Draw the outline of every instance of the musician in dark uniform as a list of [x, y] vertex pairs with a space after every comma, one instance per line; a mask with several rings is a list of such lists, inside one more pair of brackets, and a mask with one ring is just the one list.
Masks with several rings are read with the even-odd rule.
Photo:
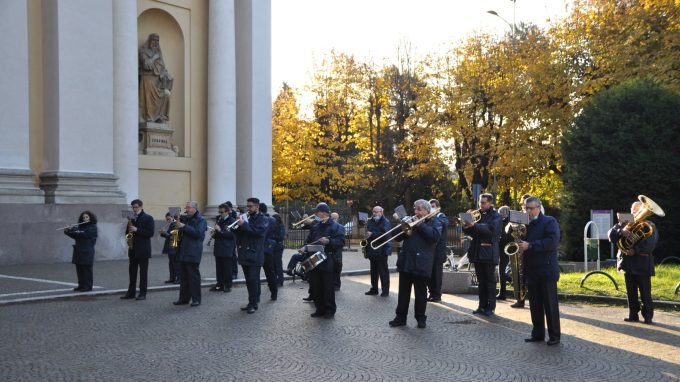
[[495, 298], [498, 300], [506, 300], [506, 284], [510, 281], [506, 272], [506, 269], [509, 263], [509, 257], [504, 250], [507, 244], [514, 241], [512, 233], [505, 229], [509, 223], [510, 208], [507, 206], [503, 206], [498, 209], [498, 212], [502, 220], [502, 225], [501, 236], [499, 242], [499, 266], [498, 270], [499, 274], [499, 291]]
[[[389, 296], [390, 282], [390, 275], [388, 265], [388, 258], [391, 254], [391, 241], [376, 249], [370, 247], [374, 240], [390, 230], [391, 226], [389, 220], [384, 217], [384, 209], [380, 206], [375, 206], [372, 210], [373, 217], [367, 221], [367, 246], [364, 248], [366, 256], [370, 263], [371, 287], [364, 295], [378, 295], [378, 281], [380, 280], [382, 291], [381, 296], [385, 297]], [[373, 245], [377, 246], [385, 240], [390, 240], [386, 237]]]
[[533, 328], [530, 338], [525, 339], [526, 342], [545, 341], [545, 328], [544, 321], [547, 321], [549, 339], [547, 345], [555, 345], [560, 343], [560, 330], [559, 309], [557, 297], [557, 283], [559, 276], [558, 255], [557, 250], [560, 239], [560, 227], [555, 218], [545, 215], [541, 212], [541, 200], [535, 197], [528, 197], [524, 203], [524, 208], [529, 216], [526, 239], [518, 244], [523, 252], [523, 258], [525, 273], [525, 281], [528, 289], [531, 317]]
[[[316, 207], [315, 212], [320, 221], [314, 224], [310, 227], [310, 231], [305, 243], [311, 245], [323, 245], [326, 260], [321, 263], [309, 273], [310, 291], [316, 308], [315, 312], [310, 315], [316, 317], [332, 318], [336, 312], [337, 308], [335, 300], [335, 265], [337, 253], [342, 250], [345, 243], [345, 228], [330, 218], [330, 207], [325, 203], [319, 203]], [[312, 254], [307, 252], [307, 256]]]
[[264, 261], [264, 241], [268, 226], [268, 221], [266, 217], [259, 212], [259, 199], [252, 197], [247, 199], [247, 210], [248, 214], [247, 221], [240, 218], [238, 220], [238, 227], [235, 232], [237, 239], [238, 261], [242, 268], [246, 282], [248, 293], [248, 304], [240, 309], [250, 314], [257, 311], [260, 298], [260, 271]]
[[[421, 221], [410, 229], [410, 234], [404, 233], [399, 235], [395, 240], [403, 242], [401, 250], [398, 254], [397, 267], [399, 274], [399, 281], [398, 304], [396, 310], [396, 317], [388, 323], [391, 327], [396, 327], [406, 325], [412, 287], [415, 292], [415, 300], [414, 311], [418, 328], [426, 328], [427, 283], [432, 274], [433, 264], [436, 254], [436, 246], [441, 234], [441, 221], [431, 218]], [[431, 204], [422, 198], [414, 203], [415, 219], [421, 219], [427, 216], [431, 211]]]
[[[229, 215], [233, 218], [234, 222], [235, 221], [237, 220], [239, 216], [239, 212], [233, 205], [229, 200], [225, 203], [231, 211]], [[238, 278], [238, 262], [233, 260], [232, 265], [232, 280], [234, 280]]]
[[167, 284], [179, 284], [179, 279], [181, 271], [181, 266], [179, 261], [177, 258], [177, 249], [171, 246], [172, 236], [171, 232], [175, 229], [176, 226], [175, 217], [171, 216], [169, 211], [165, 216], [166, 222], [168, 222], [168, 227], [164, 230], [160, 230], [159, 233], [165, 239], [162, 253], [168, 255], [169, 277], [165, 282]]
[[218, 205], [218, 211], [219, 215], [213, 231], [214, 249], [214, 253], [216, 269], [216, 284], [208, 290], [213, 291], [222, 291], [226, 293], [231, 292], [232, 285], [233, 281], [232, 276], [233, 276], [232, 269], [233, 265], [236, 261], [236, 238], [232, 230], [227, 227], [236, 221], [231, 214], [231, 209], [226, 203]]
[[275, 270], [274, 257], [274, 252], [277, 245], [277, 235], [279, 234], [276, 220], [267, 213], [268, 209], [266, 203], [259, 203], [259, 211], [267, 220], [267, 230], [265, 235], [264, 248], [264, 260], [263, 267], [269, 290], [270, 290], [270, 297], [272, 301], [276, 301], [278, 293], [278, 284]]
[[276, 222], [275, 235], [272, 236], [276, 243], [274, 251], [274, 264], [277, 281], [277, 286], [282, 287], [283, 285], [284, 278], [283, 274], [282, 261], [282, 257], [284, 249], [284, 242], [286, 235], [286, 231], [282, 220], [280, 214], [274, 214], [273, 216]]
[[[653, 324], [653, 302], [651, 294], [651, 278], [655, 273], [653, 252], [659, 239], [658, 231], [652, 221], [646, 221], [653, 228], [653, 233], [650, 237], [640, 240], [624, 254], [620, 248], [617, 257], [617, 269], [624, 272], [626, 286], [629, 315], [623, 321], [630, 322], [639, 322], [639, 314], [641, 310], [645, 324]], [[622, 237], [629, 237], [632, 233], [624, 222], [619, 222], [609, 230], [608, 234], [610, 242], [615, 243]], [[637, 201], [631, 205], [631, 213], [635, 216], [643, 206], [641, 202]], [[638, 300], [638, 289], [640, 295]]]
[[[127, 299], [146, 300], [148, 273], [148, 265], [151, 254], [151, 237], [153, 237], [155, 230], [155, 225], [153, 217], [145, 213], [142, 208], [144, 204], [140, 199], [136, 199], [131, 202], [132, 209], [135, 215], [128, 232], [133, 234], [133, 246], [128, 250], [129, 264], [129, 285], [127, 293], [120, 299]], [[139, 268], [139, 294], [135, 297], [137, 274]]]
[[[442, 229], [440, 238], [437, 242], [435, 257], [433, 264], [432, 274], [428, 283], [429, 294], [428, 301], [435, 302], [440, 302], [442, 294], [441, 290], [442, 286], [443, 269], [443, 265], [447, 258], [447, 228], [449, 224], [449, 219], [443, 212], [439, 212], [433, 219], [437, 219], [440, 221]], [[432, 199], [428, 202], [431, 204], [432, 209], [440, 209], [440, 202], [436, 199]]]
[[78, 218], [78, 225], [67, 228], [64, 233], [75, 240], [73, 247], [72, 262], [76, 267], [78, 286], [73, 290], [79, 292], [87, 292], [92, 290], [93, 286], [93, 267], [95, 251], [95, 245], [98, 234], [96, 217], [91, 211], [83, 211]]
[[471, 222], [463, 222], [463, 232], [472, 238], [468, 252], [469, 262], [474, 263], [476, 276], [478, 281], [479, 306], [473, 313], [489, 316], [493, 315], [496, 307], [495, 272], [495, 267], [499, 262], [499, 242], [502, 226], [502, 220], [499, 214], [494, 209], [494, 197], [490, 194], [482, 194], [479, 198], [479, 209], [482, 217], [477, 223]]
[[[342, 248], [338, 251], [336, 251], [335, 256], [334, 274], [335, 282], [334, 280], [335, 291], [339, 291], [341, 288], [341, 276], [343, 265], [342, 261], [343, 253]], [[330, 216], [331, 220], [332, 220], [341, 225], [340, 222], [340, 215], [336, 212], [332, 212]]]
[[180, 238], [180, 242], [178, 252], [178, 257], [181, 264], [180, 290], [179, 299], [172, 304], [177, 305], [181, 305], [188, 304], [190, 299], [192, 308], [201, 304], [201, 277], [199, 268], [201, 260], [205, 235], [207, 228], [207, 223], [198, 210], [198, 203], [195, 201], [190, 201], [185, 205], [186, 219], [178, 223]]

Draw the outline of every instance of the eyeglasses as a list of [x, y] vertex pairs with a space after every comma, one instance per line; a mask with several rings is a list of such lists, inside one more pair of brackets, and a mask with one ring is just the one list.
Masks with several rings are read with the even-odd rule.
[[536, 209], [539, 207], [535, 207], [526, 206], [522, 207], [527, 210], [531, 210]]

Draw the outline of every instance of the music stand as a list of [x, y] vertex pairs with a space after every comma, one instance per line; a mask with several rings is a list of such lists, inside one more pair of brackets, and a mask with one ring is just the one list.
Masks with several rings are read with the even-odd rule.
[[526, 225], [529, 224], [529, 217], [527, 213], [522, 211], [517, 211], [511, 210], [509, 216], [509, 221], [513, 223]]

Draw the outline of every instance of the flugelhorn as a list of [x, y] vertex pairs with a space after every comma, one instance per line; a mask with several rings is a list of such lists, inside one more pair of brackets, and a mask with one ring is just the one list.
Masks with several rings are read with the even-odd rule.
[[304, 218], [298, 222], [292, 224], [292, 228], [295, 229], [300, 229], [303, 225], [304, 227], [304, 222], [308, 221], [307, 220], [313, 219], [317, 216], [313, 215], [311, 215], [309, 216]]

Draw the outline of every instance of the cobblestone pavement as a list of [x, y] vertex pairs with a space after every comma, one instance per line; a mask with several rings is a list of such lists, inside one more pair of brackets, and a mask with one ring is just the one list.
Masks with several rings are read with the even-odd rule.
[[[229, 294], [203, 291], [203, 303], [200, 307], [172, 306], [178, 291], [160, 291], [149, 294], [146, 301], [121, 301], [117, 295], [83, 296], [78, 298], [0, 307], [0, 381], [74, 381], [221, 381], [396, 380], [503, 381], [680, 381], [680, 314], [657, 312], [654, 326], [623, 323], [624, 309], [562, 304], [562, 344], [548, 347], [543, 343], [523, 343], [530, 331], [528, 309], [512, 310], [507, 302], [499, 302], [497, 317], [481, 318], [469, 314], [476, 305], [476, 296], [445, 296], [442, 304], [427, 304], [428, 324], [427, 329], [416, 329], [411, 306], [408, 326], [392, 329], [386, 324], [393, 316], [397, 298], [394, 293], [388, 297], [365, 296], [369, 276], [344, 277], [342, 290], [337, 293], [338, 311], [334, 319], [311, 318], [312, 306], [301, 301], [306, 295], [307, 284], [286, 282], [276, 302], [269, 301], [267, 288], [263, 284], [261, 309], [249, 316], [238, 308], [247, 302], [246, 288], [237, 287]], [[392, 284], [396, 289], [398, 275], [393, 275]]]

